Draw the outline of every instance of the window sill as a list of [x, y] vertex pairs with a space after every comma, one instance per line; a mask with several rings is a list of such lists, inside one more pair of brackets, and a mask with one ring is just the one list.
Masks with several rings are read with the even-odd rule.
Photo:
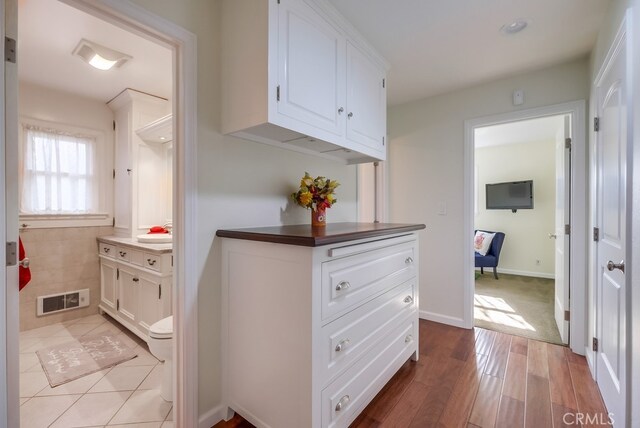
[[110, 214], [106, 213], [97, 213], [93, 214], [19, 214], [20, 229], [56, 228], [67, 227], [86, 227], [109, 226], [113, 226], [113, 220]]

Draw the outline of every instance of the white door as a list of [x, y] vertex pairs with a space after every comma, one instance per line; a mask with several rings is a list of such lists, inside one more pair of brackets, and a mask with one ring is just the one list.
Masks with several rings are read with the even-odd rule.
[[385, 71], [374, 64], [367, 56], [351, 43], [347, 42], [346, 56], [347, 60], [347, 81], [346, 86], [347, 102], [347, 122], [346, 135], [349, 140], [384, 153], [384, 139], [386, 132], [386, 92]]
[[325, 131], [338, 135], [344, 135], [344, 88], [345, 40], [341, 33], [304, 1], [283, 0], [279, 5], [278, 66], [278, 80], [280, 88], [279, 113]]
[[597, 218], [596, 223], [599, 228], [600, 239], [597, 245], [596, 334], [599, 349], [596, 354], [596, 379], [608, 410], [613, 416], [616, 426], [625, 427], [626, 361], [625, 296], [626, 292], [624, 267], [626, 239], [626, 197], [627, 103], [626, 54], [628, 50], [626, 32], [622, 31], [616, 39], [596, 81], [597, 95], [597, 114], [599, 118], [599, 130], [596, 134], [597, 180]]
[[[0, 174], [0, 236], [0, 261], [0, 275], [3, 291], [0, 295], [0, 362], [0, 426], [19, 427], [19, 414], [18, 321], [19, 300], [18, 291], [18, 266], [5, 266], [6, 254], [5, 242], [18, 242], [18, 169], [17, 64], [6, 60], [0, 70], [2, 102], [0, 106], [0, 163], [3, 170]], [[4, 13], [0, 19], [0, 33], [15, 40], [17, 39], [17, 2], [13, 0], [0, 0], [0, 11]], [[2, 58], [7, 58], [8, 52], [2, 46]], [[10, 259], [17, 261], [17, 254]]]
[[100, 304], [116, 312], [117, 306], [116, 302], [117, 298], [117, 266], [115, 261], [101, 259], [100, 264], [100, 277], [101, 289]]
[[140, 330], [147, 334], [149, 329], [152, 324], [158, 321], [162, 318], [161, 296], [161, 279], [155, 276], [140, 274], [138, 284], [137, 282], [138, 293], [137, 297], [138, 301], [138, 307], [136, 315], [136, 321]]
[[571, 158], [570, 148], [571, 132], [570, 115], [565, 115], [563, 128], [556, 136], [555, 156], [556, 166], [556, 195], [555, 230], [551, 237], [555, 238], [555, 320], [563, 343], [569, 343], [569, 321], [565, 319], [565, 311], [569, 311], [569, 275], [570, 235], [565, 233], [565, 225], [570, 224]]
[[139, 279], [137, 271], [134, 270], [127, 267], [120, 266], [118, 269], [118, 292], [117, 309], [120, 316], [135, 326], [137, 317], [138, 287]]

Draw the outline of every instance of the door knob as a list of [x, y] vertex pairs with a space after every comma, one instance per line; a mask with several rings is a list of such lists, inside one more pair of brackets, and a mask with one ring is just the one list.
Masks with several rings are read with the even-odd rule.
[[624, 274], [625, 268], [624, 260], [623, 260], [619, 263], [614, 263], [612, 260], [608, 261], [606, 266], [609, 271], [613, 271], [614, 269], [618, 269], [622, 271]]
[[558, 237], [556, 236], [558, 235], [549, 233], [548, 236], [551, 239], [555, 239]]

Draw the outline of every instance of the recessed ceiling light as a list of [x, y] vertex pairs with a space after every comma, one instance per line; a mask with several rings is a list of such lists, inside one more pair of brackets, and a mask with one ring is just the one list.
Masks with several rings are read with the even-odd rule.
[[108, 70], [114, 67], [120, 67], [133, 57], [84, 39], [82, 39], [73, 51], [73, 55], [77, 55], [83, 60], [95, 68], [102, 70]]
[[518, 33], [525, 29], [529, 24], [531, 20], [525, 19], [520, 18], [513, 21], [502, 26], [500, 30], [502, 32], [509, 35]]

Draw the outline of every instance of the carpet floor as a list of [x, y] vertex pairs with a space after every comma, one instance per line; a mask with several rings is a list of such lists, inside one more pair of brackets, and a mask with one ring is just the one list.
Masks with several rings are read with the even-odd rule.
[[525, 337], [555, 344], [563, 344], [554, 318], [554, 280], [514, 275], [499, 274], [500, 279], [496, 280], [489, 269], [475, 281], [474, 313], [476, 326], [492, 330]]

